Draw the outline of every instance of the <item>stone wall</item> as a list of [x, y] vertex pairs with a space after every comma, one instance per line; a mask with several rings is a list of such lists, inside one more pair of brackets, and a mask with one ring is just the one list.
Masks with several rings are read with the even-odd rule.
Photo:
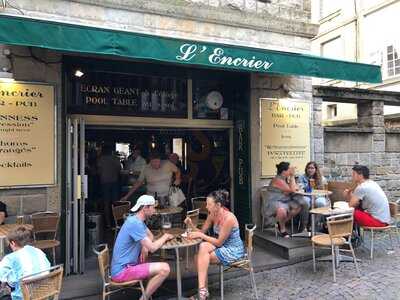
[[390, 201], [394, 201], [400, 199], [400, 187], [399, 183], [400, 177], [399, 169], [400, 165], [400, 132], [396, 130], [385, 129], [383, 113], [384, 101], [371, 101], [367, 103], [358, 104], [358, 127], [338, 128], [332, 128], [326, 127], [324, 131], [324, 142], [325, 146], [324, 165], [324, 175], [332, 180], [351, 180], [352, 166], [356, 163], [365, 165], [370, 168], [371, 178], [376, 181], [384, 189]]

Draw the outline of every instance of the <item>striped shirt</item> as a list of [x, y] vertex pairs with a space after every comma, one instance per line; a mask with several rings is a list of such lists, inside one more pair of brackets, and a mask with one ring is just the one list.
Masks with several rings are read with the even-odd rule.
[[24, 277], [38, 273], [49, 269], [51, 265], [43, 251], [31, 246], [27, 245], [22, 248], [15, 251], [7, 255], [1, 260], [0, 265], [0, 282], [6, 282], [15, 289], [11, 294], [13, 300], [23, 300], [22, 293], [19, 283], [19, 280]]

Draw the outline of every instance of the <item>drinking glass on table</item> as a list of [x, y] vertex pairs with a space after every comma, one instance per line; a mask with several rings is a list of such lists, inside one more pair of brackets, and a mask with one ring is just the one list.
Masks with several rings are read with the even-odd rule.
[[161, 225], [163, 230], [166, 230], [171, 229], [172, 225], [171, 219], [169, 215], [162, 215], [162, 223]]

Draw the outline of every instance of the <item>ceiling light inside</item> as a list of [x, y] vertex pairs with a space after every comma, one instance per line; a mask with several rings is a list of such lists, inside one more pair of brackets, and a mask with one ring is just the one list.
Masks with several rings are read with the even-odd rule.
[[81, 77], [85, 74], [81, 71], [82, 70], [77, 69], [74, 74], [75, 76], [80, 78]]

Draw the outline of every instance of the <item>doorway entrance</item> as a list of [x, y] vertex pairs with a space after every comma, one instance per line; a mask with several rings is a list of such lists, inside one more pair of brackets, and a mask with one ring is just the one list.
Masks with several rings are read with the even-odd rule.
[[[76, 117], [68, 120], [67, 149], [67, 215], [66, 226], [73, 230], [67, 230], [66, 245], [66, 267], [67, 273], [84, 273], [85, 257], [91, 252], [91, 238], [87, 236], [92, 233], [91, 225], [95, 222], [103, 223], [92, 218], [94, 214], [104, 217], [104, 202], [97, 170], [97, 162], [105, 146], [112, 146], [113, 154], [120, 160], [121, 170], [118, 180], [118, 196], [121, 197], [127, 193], [139, 175], [129, 169], [129, 159], [135, 149], [140, 149], [141, 155], [146, 161], [150, 152], [156, 150], [162, 155], [162, 159], [168, 159], [173, 152], [178, 159], [177, 163], [182, 173], [182, 182], [181, 187], [186, 197], [187, 201], [185, 206], [190, 210], [191, 206], [190, 198], [198, 196], [205, 196], [212, 191], [221, 188], [228, 190], [232, 194], [233, 188], [232, 177], [233, 171], [232, 142], [232, 128], [183, 128], [161, 127], [119, 126], [107, 126], [86, 124], [84, 118]], [[112, 242], [113, 236], [110, 231], [102, 226], [96, 229], [102, 231], [98, 236], [97, 242]], [[129, 199], [133, 205], [139, 195], [146, 192], [144, 188]], [[228, 203], [228, 208], [234, 208], [233, 203]], [[90, 220], [88, 224], [88, 215]]]

